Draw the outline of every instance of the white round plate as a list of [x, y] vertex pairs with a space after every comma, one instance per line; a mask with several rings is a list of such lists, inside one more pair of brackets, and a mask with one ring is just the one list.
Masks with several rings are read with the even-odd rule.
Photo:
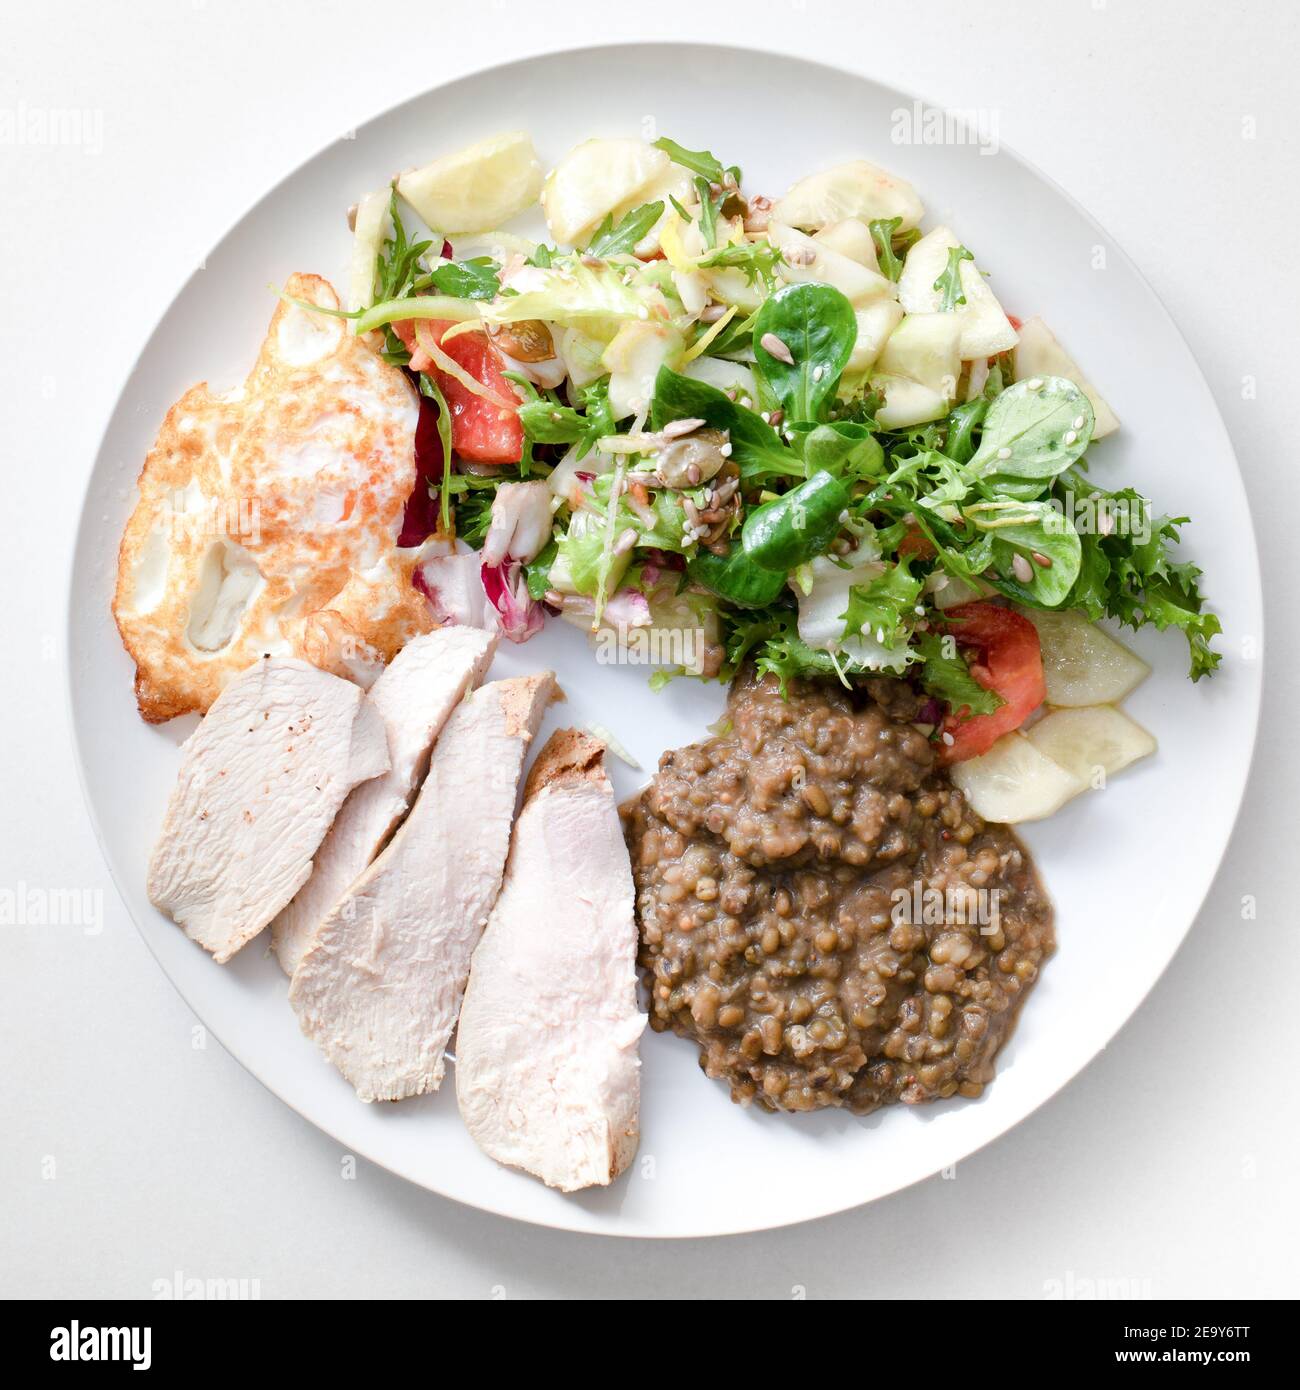
[[[143, 937], [196, 1014], [263, 1084], [346, 1147], [432, 1190], [482, 1208], [545, 1225], [620, 1235], [696, 1236], [765, 1228], [826, 1215], [882, 1196], [951, 1165], [1009, 1129], [1075, 1076], [1135, 1010], [1184, 938], [1224, 853], [1248, 771], [1258, 715], [1262, 619], [1256, 551], [1244, 492], [1225, 430], [1189, 349], [1149, 287], [1102, 230], [1058, 188], [1010, 153], [959, 143], [896, 143], [912, 98], [832, 67], [734, 48], [642, 45], [557, 54], [472, 75], [396, 108], [320, 153], [269, 193], [232, 228], [176, 297], [132, 370], [104, 436], [83, 508], [70, 587], [69, 660], [72, 712], [86, 794], [109, 867]], [[143, 887], [147, 860], [192, 719], [150, 728], [135, 713], [131, 670], [109, 614], [119, 534], [133, 502], [135, 475], [167, 408], [197, 379], [232, 385], [249, 369], [275, 303], [266, 288], [297, 270], [322, 272], [341, 286], [350, 250], [344, 210], [396, 171], [500, 129], [529, 128], [548, 165], [584, 137], [660, 133], [743, 165], [749, 190], [780, 194], [796, 176], [850, 157], [866, 157], [913, 180], [931, 220], [955, 224], [1011, 313], [1043, 315], [1113, 404], [1125, 427], [1090, 453], [1098, 482], [1141, 486], [1162, 510], [1193, 517], [1184, 552], [1201, 564], [1224, 626], [1222, 671], [1193, 687], [1180, 635], [1144, 634], [1133, 643], [1155, 670], [1126, 707], [1160, 738], [1160, 753], [1026, 834], [1058, 910], [1059, 948], [1032, 995], [984, 1099], [871, 1115], [774, 1116], [732, 1105], [723, 1086], [705, 1078], [687, 1041], [646, 1034], [641, 1148], [632, 1170], [609, 1189], [565, 1197], [484, 1157], [461, 1128], [453, 1090], [397, 1105], [363, 1105], [298, 1030], [280, 970], [259, 941], [221, 968], [148, 903]], [[580, 633], [557, 623], [535, 641], [499, 657], [497, 673], [555, 666], [569, 697], [552, 722], [604, 724], [652, 771], [662, 750], [699, 739], [721, 705], [722, 691], [684, 680], [651, 694], [644, 668], [596, 666]], [[620, 793], [645, 779], [619, 766]]]

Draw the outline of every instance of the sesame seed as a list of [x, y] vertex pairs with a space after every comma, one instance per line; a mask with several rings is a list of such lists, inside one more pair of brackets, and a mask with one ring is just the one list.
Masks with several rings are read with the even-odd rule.
[[1084, 416], [1079, 414], [1072, 422], [1072, 427], [1076, 430], [1082, 429], [1084, 422]]
[[1041, 378], [1031, 378], [1026, 384], [1026, 388], [1031, 391], [1036, 391], [1042, 388], [1043, 382]]
[[955, 737], [950, 733], [945, 731], [942, 735], [942, 740], [945, 745], [949, 747], [953, 746], [955, 743]]
[[732, 452], [732, 445], [729, 441], [720, 446], [719, 451], [724, 457], [730, 457]]
[[1069, 430], [1064, 436], [1064, 441], [1067, 446], [1073, 445], [1078, 440], [1078, 433], [1074, 430]]
[[1009, 459], [1013, 453], [1009, 447], [1002, 447], [997, 452], [997, 457], [1002, 460]]

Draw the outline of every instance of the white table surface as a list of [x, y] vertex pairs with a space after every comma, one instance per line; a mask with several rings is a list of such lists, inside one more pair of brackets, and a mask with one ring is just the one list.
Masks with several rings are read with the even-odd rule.
[[[1294, 873], [1293, 816], [1296, 580], [1286, 560], [1296, 513], [1297, 198], [1300, 10], [1264, 0], [1079, 0], [928, 3], [538, 4], [533, 0], [395, 10], [357, 4], [164, 3], [39, 5], [3, 0], [0, 112], [88, 111], [80, 145], [0, 144], [0, 381], [4, 475], [4, 793], [0, 800], [0, 885], [103, 890], [103, 930], [0, 926], [0, 1295], [147, 1297], [172, 1277], [248, 1279], [261, 1296], [624, 1297], [1041, 1297], [1059, 1283], [1122, 1279], [1155, 1296], [1296, 1296], [1297, 1142], [1294, 917], [1286, 886]], [[347, 1181], [338, 1147], [267, 1093], [214, 1043], [194, 1047], [194, 1018], [150, 957], [114, 893], [84, 813], [69, 744], [61, 654], [65, 577], [73, 524], [101, 428], [133, 358], [174, 291], [228, 224], [285, 171], [381, 108], [490, 62], [584, 41], [679, 38], [743, 42], [748, 38], [872, 74], [947, 107], [995, 109], [1001, 139], [1058, 180], [1132, 253], [1188, 337], [1222, 409], [1245, 472], [1267, 573], [1289, 598], [1269, 600], [1271, 643], [1260, 750], [1239, 829], [1205, 908], [1169, 972], [1114, 1044], [1052, 1103], [956, 1171], [835, 1219], [750, 1237], [679, 1243], [630, 1242], [549, 1232], [481, 1214], [428, 1194], [362, 1162]]]

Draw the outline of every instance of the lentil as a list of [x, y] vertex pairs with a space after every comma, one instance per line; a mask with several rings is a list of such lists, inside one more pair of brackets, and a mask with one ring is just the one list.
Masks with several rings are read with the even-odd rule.
[[[874, 681], [854, 696], [833, 684], [793, 683], [784, 699], [774, 679], [744, 674], [732, 689], [725, 734], [664, 755], [652, 784], [624, 813], [637, 893], [641, 968], [651, 986], [651, 1025], [695, 1041], [705, 1073], [728, 1083], [734, 1100], [769, 1110], [805, 1111], [833, 1105], [863, 1114], [883, 1104], [980, 1097], [1020, 1005], [1054, 946], [1051, 908], [1029, 857], [1010, 829], [981, 821], [935, 764], [931, 743], [913, 727], [920, 701], [901, 681]], [[945, 905], [941, 920], [912, 920], [917, 893], [937, 893]], [[996, 917], [981, 924], [980, 904], [996, 891]], [[682, 913], [684, 900], [719, 905]]]

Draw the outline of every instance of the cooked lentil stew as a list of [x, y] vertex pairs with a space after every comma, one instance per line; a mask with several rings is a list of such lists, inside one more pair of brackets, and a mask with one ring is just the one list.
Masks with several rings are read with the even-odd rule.
[[935, 764], [930, 741], [917, 727], [917, 699], [904, 683], [881, 680], [854, 696], [833, 684], [793, 683], [784, 699], [775, 679], [743, 675], [732, 689], [724, 733], [664, 755], [654, 781], [624, 813], [637, 893], [641, 964], [651, 995], [650, 1026], [696, 1040], [706, 1074], [729, 1083], [733, 1100], [773, 1110], [802, 1111], [837, 1105], [862, 1114], [895, 1100], [913, 1104], [957, 1095], [976, 1098], [993, 1077], [995, 1057], [1054, 942], [1052, 909], [1026, 850], [1008, 827], [982, 822]]

